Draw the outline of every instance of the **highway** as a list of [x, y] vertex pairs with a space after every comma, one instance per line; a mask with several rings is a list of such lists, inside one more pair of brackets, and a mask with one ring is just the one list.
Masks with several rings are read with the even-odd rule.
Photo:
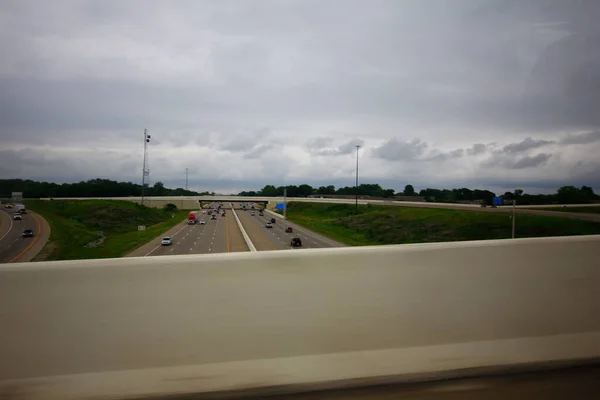
[[[34, 246], [39, 251], [46, 240], [48, 235], [44, 231], [43, 227], [47, 224], [36, 214], [29, 212], [23, 215], [21, 220], [13, 220], [14, 208], [6, 209], [3, 205], [0, 209], [0, 263], [7, 263], [21, 261], [29, 261], [35, 254], [31, 257]], [[31, 238], [23, 238], [22, 233], [24, 229], [33, 229], [35, 236]]]
[[[251, 209], [252, 203], [247, 203], [250, 205], [245, 212], [241, 209], [236, 211], [244, 229], [249, 236], [252, 242], [258, 251], [279, 250], [292, 249], [296, 250], [300, 249], [319, 248], [341, 247], [345, 245], [324, 237], [283, 219], [275, 217], [276, 222], [274, 223], [272, 228], [265, 228], [266, 223], [270, 221], [273, 216], [265, 211], [264, 216], [260, 216], [258, 210], [259, 206], [254, 204], [255, 210]], [[300, 237], [302, 244], [302, 248], [295, 248], [290, 245], [290, 240], [294, 237]], [[285, 231], [287, 227], [292, 227], [293, 233], [288, 233]], [[241, 208], [241, 205], [237, 206]]]
[[[226, 216], [224, 217], [219, 213], [216, 219], [211, 219], [211, 216], [207, 214], [201, 214], [200, 218], [206, 222], [205, 226], [201, 224], [189, 225], [184, 222], [163, 236], [172, 236], [173, 244], [169, 246], [162, 246], [160, 243], [162, 237], [154, 239], [149, 245], [150, 250], [142, 254], [146, 250], [137, 251], [137, 254], [130, 254], [141, 256], [155, 256], [197, 254], [222, 253], [246, 251], [249, 250], [243, 238], [236, 221], [230, 210], [226, 210]], [[215, 208], [216, 203], [213, 203], [210, 208]], [[207, 209], [201, 211], [207, 212]]]

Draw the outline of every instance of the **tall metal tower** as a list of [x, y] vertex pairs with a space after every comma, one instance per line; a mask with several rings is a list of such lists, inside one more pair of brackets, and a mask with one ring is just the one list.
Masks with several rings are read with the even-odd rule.
[[144, 205], [144, 201], [145, 189], [149, 184], [149, 173], [150, 173], [148, 161], [148, 145], [150, 141], [151, 137], [147, 132], [147, 129], [144, 129], [144, 147], [143, 162], [142, 179], [141, 200], [141, 204]]

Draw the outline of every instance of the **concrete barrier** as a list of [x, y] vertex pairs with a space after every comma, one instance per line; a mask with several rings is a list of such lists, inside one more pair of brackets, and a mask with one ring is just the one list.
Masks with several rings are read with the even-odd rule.
[[258, 393], [339, 386], [354, 382], [386, 382], [443, 377], [549, 363], [575, 363], [600, 357], [600, 270], [598, 259], [600, 236], [573, 237], [310, 250], [11, 264], [0, 267], [0, 397], [26, 399], [114, 399], [246, 389]]
[[246, 244], [251, 252], [255, 252], [257, 251], [249, 236], [243, 227], [243, 226], [233, 206], [233, 204], [231, 210], [234, 216], [238, 226]]

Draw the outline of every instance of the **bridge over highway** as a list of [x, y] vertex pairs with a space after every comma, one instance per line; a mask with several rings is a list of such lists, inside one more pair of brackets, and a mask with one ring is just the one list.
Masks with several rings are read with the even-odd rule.
[[0, 266], [0, 397], [24, 399], [121, 399], [190, 394], [241, 393], [260, 395], [339, 387], [417, 381], [573, 365], [597, 361], [600, 357], [600, 270], [598, 262], [599, 236], [569, 237], [306, 250], [298, 251], [256, 252], [9, 264]]

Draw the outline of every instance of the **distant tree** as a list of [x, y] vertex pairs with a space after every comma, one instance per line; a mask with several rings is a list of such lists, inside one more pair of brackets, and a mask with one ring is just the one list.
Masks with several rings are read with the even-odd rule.
[[274, 185], [267, 185], [262, 189], [259, 192], [261, 196], [270, 197], [275, 197], [278, 195], [277, 190]]
[[520, 198], [523, 194], [524, 191], [521, 189], [515, 189], [513, 193], [515, 199], [516, 199]]
[[415, 196], [416, 194], [415, 190], [413, 186], [409, 184], [407, 184], [404, 189], [403, 195], [406, 196]]
[[153, 196], [163, 196], [165, 195], [167, 191], [162, 182], [159, 181], [155, 183], [152, 188], [152, 192], [151, 192]]

